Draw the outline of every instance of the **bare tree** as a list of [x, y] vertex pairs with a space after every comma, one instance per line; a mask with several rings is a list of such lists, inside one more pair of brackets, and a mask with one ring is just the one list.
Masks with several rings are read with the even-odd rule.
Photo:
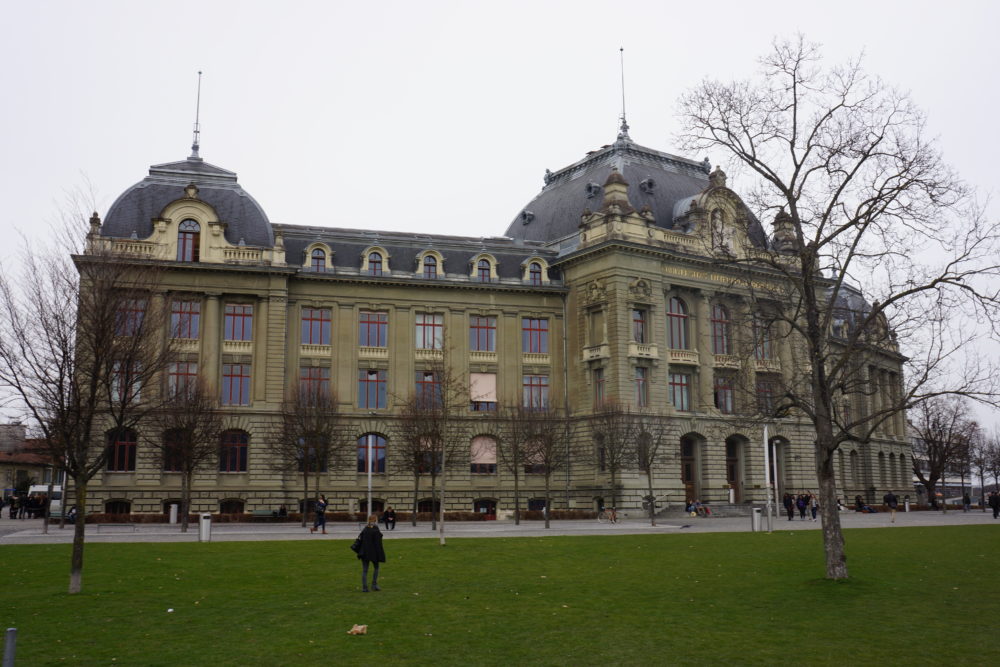
[[635, 450], [638, 468], [647, 476], [647, 491], [646, 502], [648, 503], [649, 517], [652, 526], [656, 525], [656, 501], [654, 491], [654, 470], [661, 462], [666, 452], [667, 436], [663, 420], [649, 413], [632, 413], [632, 417], [636, 422], [635, 434], [636, 440]]
[[556, 409], [546, 405], [533, 408], [524, 408], [518, 412], [516, 419], [520, 424], [520, 429], [523, 433], [522, 447], [524, 472], [543, 475], [544, 485], [545, 527], [550, 528], [552, 496], [551, 484], [553, 475], [569, 467], [572, 461], [572, 440], [568, 422]]
[[520, 404], [500, 406], [491, 420], [491, 425], [497, 439], [497, 454], [500, 461], [513, 480], [514, 516], [515, 526], [520, 524], [521, 492], [521, 484], [523, 471], [535, 433], [537, 417], [533, 410]]
[[926, 490], [932, 506], [936, 506], [937, 483], [944, 478], [946, 473], [956, 468], [956, 461], [963, 456], [974, 433], [978, 430], [978, 425], [971, 417], [968, 402], [956, 397], [940, 397], [920, 403], [911, 413], [913, 430], [916, 436], [913, 446], [913, 472]]
[[[78, 221], [70, 220], [65, 232], [66, 245], [42, 252], [35, 245], [24, 253], [20, 280], [0, 276], [0, 382], [12, 389], [40, 433], [49, 456], [66, 470], [74, 485], [78, 515], [74, 532], [69, 589], [70, 594], [82, 591], [88, 481], [106, 466], [116, 435], [131, 433], [160, 400], [157, 380], [173, 353], [166, 332], [167, 311], [162, 299], [156, 298], [158, 271], [150, 261], [123, 251], [114, 242], [98, 237], [99, 219], [92, 217], [85, 253], [70, 255], [80, 251]], [[125, 466], [135, 465], [135, 448], [125, 446], [113, 451]]]
[[[290, 470], [301, 474], [303, 485], [303, 502], [301, 510], [301, 526], [306, 527], [309, 499], [320, 494], [320, 479], [332, 462], [342, 458], [348, 452], [348, 439], [343, 416], [338, 410], [338, 402], [327, 382], [302, 382], [293, 390], [282, 404], [276, 432], [268, 444], [278, 470]], [[310, 496], [310, 480], [314, 481], [313, 494]]]
[[[998, 298], [990, 282], [998, 276], [997, 230], [986, 222], [967, 189], [943, 163], [934, 144], [924, 137], [924, 116], [905, 95], [866, 73], [858, 60], [824, 70], [818, 48], [802, 39], [777, 43], [763, 59], [760, 79], [727, 83], [706, 81], [680, 99], [683, 148], [694, 151], [723, 150], [735, 170], [748, 179], [748, 207], [729, 192], [721, 169], [712, 174], [706, 196], [725, 195], [733, 205], [737, 242], [716, 257], [755, 304], [779, 304], [773, 311], [777, 329], [797, 355], [791, 378], [778, 392], [786, 406], [811, 422], [816, 434], [815, 448], [827, 578], [840, 579], [849, 576], [836, 499], [834, 454], [843, 442], [868, 442], [883, 425], [898, 424], [900, 411], [937, 394], [958, 393], [992, 401], [996, 394], [993, 371], [974, 358], [956, 372], [952, 360], [972, 347], [974, 327], [954, 327], [960, 316], [977, 315], [984, 321], [997, 322]], [[901, 363], [900, 344], [910, 356], [906, 389], [884, 388], [868, 372], [879, 359]], [[764, 248], [757, 219], [774, 218], [774, 237]], [[840, 410], [845, 396], [864, 403], [867, 409]], [[855, 279], [864, 279], [869, 304], [850, 286]]]
[[620, 473], [627, 465], [636, 462], [636, 447], [638, 443], [639, 424], [635, 414], [626, 406], [616, 401], [609, 399], [602, 402], [590, 420], [590, 429], [597, 449], [595, 453], [599, 470], [609, 472], [612, 498], [611, 506], [617, 508]]
[[175, 386], [168, 384], [165, 399], [157, 409], [149, 413], [143, 424], [143, 439], [161, 458], [163, 470], [181, 473], [181, 532], [188, 531], [193, 477], [197, 470], [218, 456], [220, 439], [223, 429], [223, 415], [219, 408], [219, 399], [199, 375], [193, 382]]

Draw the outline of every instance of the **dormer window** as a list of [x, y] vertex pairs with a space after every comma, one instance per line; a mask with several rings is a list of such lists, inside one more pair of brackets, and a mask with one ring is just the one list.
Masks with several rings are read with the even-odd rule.
[[531, 285], [540, 286], [543, 282], [542, 266], [537, 262], [532, 262], [529, 267], [529, 280]]
[[311, 256], [311, 267], [313, 271], [321, 272], [325, 272], [326, 268], [326, 254], [324, 250], [317, 248], [312, 251]]
[[480, 259], [477, 264], [477, 277], [479, 281], [486, 283], [491, 282], [491, 265], [488, 259]]
[[438, 276], [438, 262], [435, 256], [429, 254], [424, 256], [423, 265], [423, 277], [426, 279], [436, 279]]
[[381, 253], [377, 252], [371, 252], [368, 257], [368, 275], [375, 276], [382, 276], [383, 274], [382, 264], [383, 260]]
[[199, 261], [200, 232], [200, 225], [194, 220], [187, 219], [181, 222], [178, 229], [177, 260], [184, 262], [195, 262]]

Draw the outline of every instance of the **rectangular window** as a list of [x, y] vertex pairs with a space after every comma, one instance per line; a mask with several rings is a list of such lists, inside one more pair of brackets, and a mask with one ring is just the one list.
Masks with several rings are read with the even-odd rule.
[[602, 406], [606, 397], [606, 385], [604, 373], [604, 369], [598, 368], [593, 370], [593, 375], [594, 407], [598, 408]]
[[197, 362], [176, 362], [168, 364], [168, 371], [167, 375], [168, 383], [168, 396], [172, 397], [185, 396], [192, 396], [197, 386], [198, 366]]
[[689, 374], [677, 373], [671, 373], [669, 377], [669, 397], [672, 404], [677, 411], [690, 411], [690, 401], [691, 377]]
[[361, 311], [359, 315], [359, 346], [364, 347], [376, 347], [383, 348], [387, 347], [387, 339], [388, 313], [380, 312]]
[[[382, 436], [370, 433], [359, 437], [357, 449], [357, 465], [356, 469], [358, 473], [367, 473], [370, 465], [372, 473], [386, 473], [386, 440]], [[369, 451], [370, 449], [371, 455], [369, 460]]]
[[734, 411], [734, 396], [733, 381], [731, 377], [727, 376], [716, 376], [714, 379], [714, 403], [716, 408], [723, 414], [732, 414]]
[[117, 403], [125, 402], [129, 404], [137, 403], [141, 397], [140, 367], [138, 362], [129, 363], [116, 361], [113, 365], [113, 372], [111, 388], [112, 392], [112, 400]]
[[418, 472], [422, 474], [430, 474], [432, 471], [431, 467], [433, 462], [434, 468], [433, 473], [438, 474], [442, 471], [443, 452], [435, 452], [425, 451], [420, 454], [418, 461]]
[[136, 467], [136, 434], [130, 430], [114, 431], [109, 437], [107, 467], [108, 472], [134, 472]]
[[200, 334], [200, 301], [173, 301], [171, 309], [171, 337], [179, 339], [198, 339]]
[[301, 400], [309, 404], [317, 405], [323, 399], [330, 396], [330, 369], [325, 367], [303, 366], [300, 369], [299, 389]]
[[185, 448], [181, 440], [182, 436], [178, 431], [170, 431], [165, 436], [163, 454], [163, 472], [183, 472], [184, 466], [184, 458]]
[[531, 409], [543, 409], [548, 407], [548, 398], [549, 380], [547, 375], [523, 375], [523, 407]]
[[144, 318], [146, 306], [146, 301], [142, 299], [126, 299], [119, 305], [116, 315], [115, 330], [116, 336], [134, 336], [140, 331]]
[[759, 318], [755, 317], [753, 323], [754, 345], [755, 358], [758, 360], [768, 360], [773, 358], [773, 344], [770, 330], [766, 323]]
[[220, 451], [219, 472], [247, 472], [248, 446], [249, 437], [244, 431], [228, 431], [223, 434], [220, 444]]
[[634, 342], [641, 343], [648, 343], [647, 320], [647, 314], [645, 309], [632, 309], [632, 338]]
[[359, 373], [358, 392], [358, 408], [381, 409], [386, 408], [387, 370], [361, 369]]
[[470, 411], [496, 411], [497, 405], [496, 374], [490, 373], [470, 373]]
[[250, 405], [250, 377], [251, 368], [249, 364], [223, 364], [221, 404], [226, 405]]
[[589, 327], [588, 334], [589, 338], [588, 342], [590, 346], [602, 344], [605, 340], [605, 318], [603, 310], [597, 310], [589, 312]]
[[485, 316], [472, 316], [470, 319], [470, 350], [477, 351], [494, 352], [496, 349], [496, 318]]
[[252, 332], [253, 314], [253, 306], [242, 304], [226, 304], [225, 309], [224, 332], [224, 340], [229, 341], [249, 341], [253, 340]]
[[432, 408], [441, 406], [442, 399], [440, 379], [436, 373], [432, 371], [417, 371], [415, 382], [415, 395], [419, 406], [425, 408]]
[[548, 347], [548, 319], [522, 318], [522, 353], [534, 353], [547, 354], [549, 350]]
[[776, 382], [770, 379], [762, 378], [758, 378], [756, 382], [756, 389], [758, 409], [763, 415], [773, 415], [775, 411], [776, 387]]
[[328, 309], [323, 309], [303, 308], [301, 322], [301, 343], [315, 345], [330, 345], [331, 335], [331, 311]]
[[644, 408], [648, 406], [648, 369], [645, 367], [635, 367], [634, 381], [635, 383], [635, 405], [639, 408]]
[[416, 313], [415, 336], [416, 336], [415, 345], [416, 349], [439, 350], [443, 348], [443, 325], [444, 317], [442, 314]]

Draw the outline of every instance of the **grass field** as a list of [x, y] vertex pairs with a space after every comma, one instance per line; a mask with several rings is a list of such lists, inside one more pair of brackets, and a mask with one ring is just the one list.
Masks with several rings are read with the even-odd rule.
[[[850, 582], [824, 581], [819, 531], [649, 536], [453, 539], [443, 549], [432, 539], [387, 540], [379, 593], [360, 593], [360, 568], [346, 540], [186, 544], [92, 544], [87, 547], [83, 595], [67, 596], [69, 546], [7, 546], [0, 553], [3, 627], [18, 627], [18, 665], [318, 665], [341, 664], [585, 665], [750, 664], [785, 665], [895, 665], [934, 662], [991, 666], [1000, 663], [1000, 639], [993, 625], [1000, 616], [1000, 531], [990, 526], [847, 530]], [[345, 634], [354, 623], [369, 624], [369, 635], [356, 637]]]

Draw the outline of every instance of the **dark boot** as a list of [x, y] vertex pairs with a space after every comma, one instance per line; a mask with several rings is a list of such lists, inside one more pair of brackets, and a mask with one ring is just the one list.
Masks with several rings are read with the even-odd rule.
[[373, 591], [379, 591], [381, 590], [376, 581], [373, 580], [372, 585], [371, 587]]

